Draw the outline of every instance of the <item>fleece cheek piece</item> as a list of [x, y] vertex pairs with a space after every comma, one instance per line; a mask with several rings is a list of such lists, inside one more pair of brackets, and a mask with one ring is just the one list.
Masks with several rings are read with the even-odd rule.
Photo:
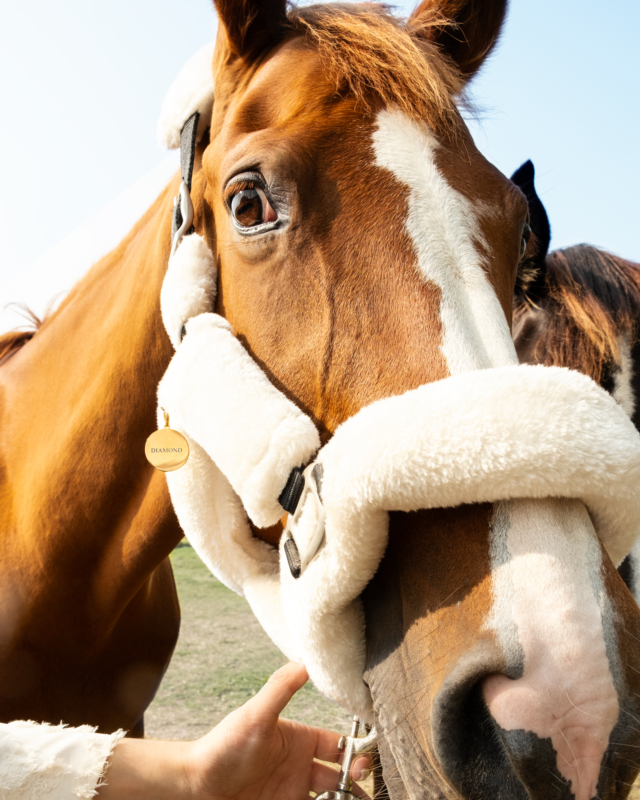
[[214, 99], [214, 92], [212, 67], [214, 44], [210, 43], [195, 53], [182, 69], [174, 81], [165, 97], [157, 127], [157, 139], [162, 148], [175, 149], [180, 147], [180, 134], [185, 123], [195, 112], [199, 112], [200, 116], [196, 138], [198, 142], [210, 123]]
[[277, 550], [254, 536], [250, 528], [246, 512], [240, 499], [227, 479], [201, 446], [182, 430], [189, 441], [190, 457], [185, 466], [179, 470], [166, 474], [170, 495], [180, 523], [195, 550], [210, 570], [227, 586], [248, 600], [257, 619], [279, 649], [291, 659], [301, 656], [286, 623], [280, 598], [280, 582]]
[[159, 386], [158, 395], [160, 405], [168, 411], [173, 425], [178, 425], [205, 449], [239, 496], [251, 520], [261, 529], [276, 524], [285, 513], [278, 499], [293, 468], [306, 464], [320, 447], [319, 436], [314, 424], [272, 384], [233, 334], [227, 321], [218, 315], [210, 313], [193, 318], [186, 325], [187, 333]]
[[212, 252], [202, 237], [195, 232], [182, 239], [174, 255], [170, 258], [169, 265], [161, 291], [161, 311], [164, 324], [175, 349], [179, 347], [186, 323], [191, 318], [210, 311], [215, 307], [217, 283], [217, 273]]

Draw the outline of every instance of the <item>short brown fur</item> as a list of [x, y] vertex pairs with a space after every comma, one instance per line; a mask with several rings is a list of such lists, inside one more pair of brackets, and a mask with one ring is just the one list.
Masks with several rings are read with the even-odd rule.
[[619, 337], [623, 334], [629, 338], [629, 344], [633, 345], [637, 337], [640, 317], [640, 265], [623, 259], [601, 249], [582, 244], [553, 252], [547, 257], [544, 280], [545, 294], [539, 301], [534, 302], [525, 295], [521, 298], [516, 297], [514, 311], [514, 331], [521, 326], [527, 315], [540, 310], [545, 316], [533, 354], [534, 361], [548, 365], [563, 365], [588, 375], [600, 383], [606, 371], [620, 362]]
[[42, 319], [32, 312], [28, 307], [18, 304], [18, 310], [25, 318], [27, 322], [27, 329], [16, 329], [8, 332], [0, 336], [0, 364], [31, 340], [36, 333], [42, 326], [48, 314], [45, 314]]

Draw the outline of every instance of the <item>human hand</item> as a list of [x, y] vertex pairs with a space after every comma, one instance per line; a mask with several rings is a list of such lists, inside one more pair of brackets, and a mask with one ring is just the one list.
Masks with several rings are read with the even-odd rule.
[[[339, 734], [279, 718], [280, 713], [295, 694], [309, 679], [303, 663], [291, 662], [275, 673], [255, 697], [228, 716], [206, 736], [191, 745], [188, 761], [188, 770], [196, 798], [211, 800], [308, 800], [310, 791], [320, 793], [337, 788], [338, 772], [317, 760], [340, 763], [342, 755], [338, 750]], [[359, 757], [352, 766], [352, 777], [360, 778], [370, 764], [366, 757]], [[354, 784], [353, 794], [368, 797], [360, 787]]]

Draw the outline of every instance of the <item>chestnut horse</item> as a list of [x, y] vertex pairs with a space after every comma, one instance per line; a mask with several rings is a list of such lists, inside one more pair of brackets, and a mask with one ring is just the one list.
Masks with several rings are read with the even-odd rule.
[[[462, 372], [517, 363], [509, 328], [516, 271], [528, 249], [526, 197], [479, 154], [454, 104], [499, 38], [507, 0], [425, 0], [404, 24], [376, 5], [329, 5], [287, 10], [285, 0], [217, 0], [220, 21], [213, 65], [215, 100], [209, 136], [201, 143], [193, 185], [194, 225], [215, 253], [219, 276], [216, 308], [274, 383], [316, 421], [325, 442], [341, 422], [375, 400]], [[373, 695], [385, 781], [392, 798], [472, 798], [494, 800], [624, 798], [638, 770], [637, 670], [640, 653], [640, 612], [601, 546], [584, 506], [575, 500], [517, 500], [391, 516], [388, 551], [364, 596], [368, 652], [365, 676]], [[162, 478], [143, 463], [143, 441], [154, 426], [155, 389], [172, 353], [160, 320], [159, 292], [169, 255], [171, 205], [176, 179], [115, 252], [98, 263], [36, 335], [2, 365], [2, 563], [3, 617], [0, 687], [17, 687], [2, 706], [3, 716], [99, 723], [104, 730], [138, 721], [166, 666], [177, 634], [178, 610], [166, 557], [179, 536]], [[275, 543], [282, 530], [278, 527], [255, 535]]]

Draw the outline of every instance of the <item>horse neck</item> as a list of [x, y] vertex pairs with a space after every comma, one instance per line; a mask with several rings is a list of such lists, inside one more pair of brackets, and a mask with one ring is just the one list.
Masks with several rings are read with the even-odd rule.
[[155, 427], [156, 387], [173, 353], [160, 318], [159, 294], [169, 255], [171, 202], [178, 180], [171, 184], [116, 249], [95, 265], [25, 347], [6, 363], [0, 376], [5, 402], [1, 407], [5, 445], [0, 457], [6, 467], [3, 494], [11, 501], [2, 505], [2, 529], [24, 557], [37, 550], [33, 573], [44, 574], [53, 561], [59, 573], [65, 569], [61, 554], [75, 552], [74, 563], [96, 564], [110, 590], [101, 597], [115, 600], [120, 586], [128, 596], [166, 556], [181, 536], [171, 508], [163, 476], [149, 467], [144, 456], [144, 440]]

